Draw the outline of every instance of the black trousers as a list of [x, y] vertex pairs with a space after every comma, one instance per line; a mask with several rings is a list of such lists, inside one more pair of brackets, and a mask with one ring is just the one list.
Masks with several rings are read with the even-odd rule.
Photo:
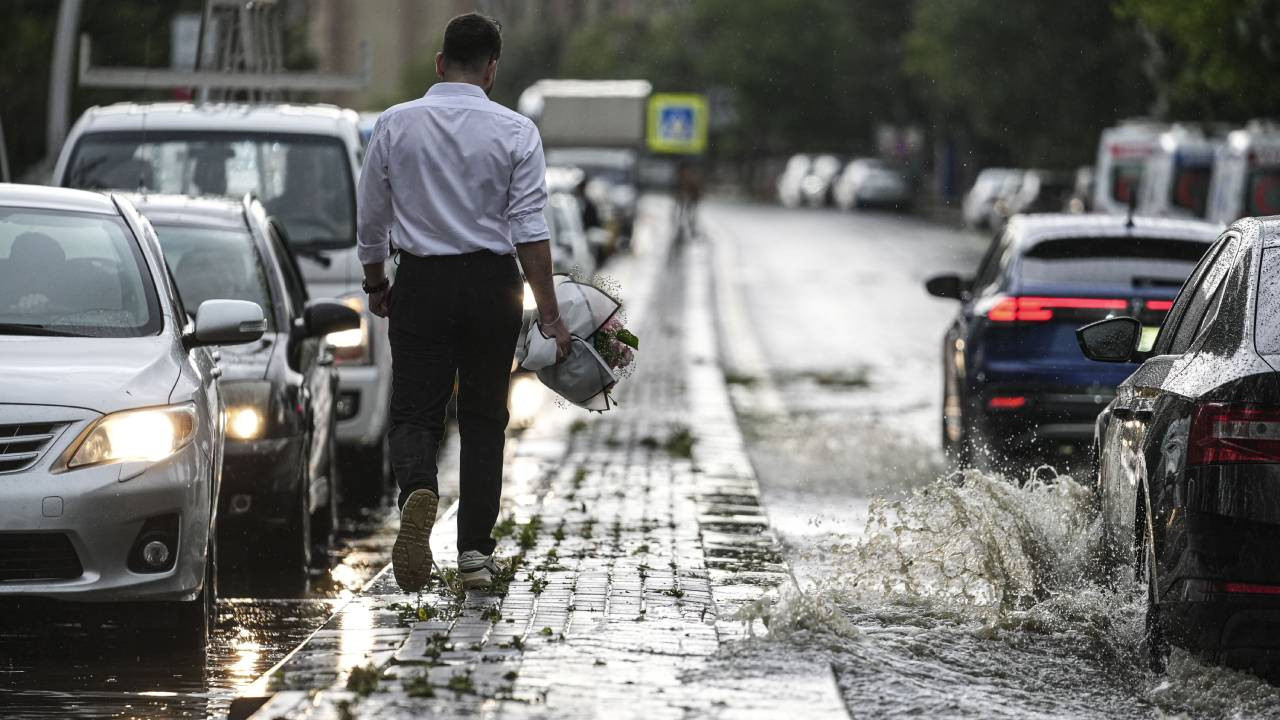
[[460, 503], [458, 518], [458, 549], [492, 553], [496, 543], [491, 536], [500, 505], [511, 364], [522, 317], [523, 283], [514, 257], [480, 252], [454, 256], [418, 257], [402, 252], [392, 296], [389, 329], [393, 368], [389, 439], [392, 469], [398, 485], [401, 507], [412, 491], [425, 488], [437, 492], [437, 454], [443, 437], [446, 408], [457, 384], [457, 416], [461, 440]]

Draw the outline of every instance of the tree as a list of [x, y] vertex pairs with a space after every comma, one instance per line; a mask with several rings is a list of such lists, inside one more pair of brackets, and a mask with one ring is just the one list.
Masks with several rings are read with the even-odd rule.
[[1280, 100], [1280, 86], [1274, 81], [1280, 70], [1280, 0], [1121, 0], [1120, 11], [1121, 16], [1135, 19], [1153, 36], [1152, 51], [1157, 83], [1167, 95], [1170, 113], [1199, 119], [1240, 121], [1255, 117], [1274, 114]]
[[1141, 113], [1148, 105], [1152, 92], [1140, 69], [1143, 53], [1141, 38], [1131, 24], [1117, 18], [1107, 0], [1081, 0], [1065, 3], [1054, 0], [1022, 0], [993, 7], [987, 0], [917, 0], [907, 48], [907, 69], [924, 81], [939, 115], [954, 119], [980, 142], [988, 144], [1019, 164], [1067, 167], [1087, 162], [1092, 156], [1100, 130], [1120, 118]]

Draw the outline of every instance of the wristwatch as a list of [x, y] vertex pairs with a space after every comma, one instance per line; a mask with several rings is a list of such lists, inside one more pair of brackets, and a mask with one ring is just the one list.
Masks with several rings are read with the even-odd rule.
[[385, 291], [389, 288], [390, 283], [388, 278], [384, 277], [382, 281], [379, 285], [372, 287], [368, 286], [367, 279], [362, 279], [362, 288], [365, 293], [369, 295]]

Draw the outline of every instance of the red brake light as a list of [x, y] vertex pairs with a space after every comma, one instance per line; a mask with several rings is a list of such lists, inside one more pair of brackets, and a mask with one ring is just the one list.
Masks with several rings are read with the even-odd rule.
[[1024, 407], [1028, 399], [1024, 396], [993, 396], [988, 401], [988, 407], [992, 409], [1016, 409]]
[[1082, 309], [1089, 310], [1127, 310], [1128, 302], [1123, 299], [1053, 297], [1008, 297], [1002, 299], [988, 311], [987, 318], [994, 322], [1043, 322], [1051, 320], [1055, 309], [1074, 310]]
[[1280, 586], [1249, 583], [1228, 582], [1224, 582], [1220, 584], [1221, 592], [1237, 594], [1255, 594], [1280, 595]]
[[1147, 300], [1145, 306], [1148, 310], [1157, 311], [1169, 311], [1172, 307], [1174, 301], [1168, 300]]
[[1188, 465], [1261, 463], [1280, 463], [1280, 408], [1243, 404], [1207, 403], [1196, 407], [1188, 441]]

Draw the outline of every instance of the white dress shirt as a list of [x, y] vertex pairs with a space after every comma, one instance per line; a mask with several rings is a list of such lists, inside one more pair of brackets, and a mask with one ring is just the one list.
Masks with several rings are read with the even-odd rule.
[[547, 198], [545, 161], [540, 136], [533, 121], [489, 99], [481, 88], [469, 83], [439, 83], [431, 87], [424, 97], [389, 108], [379, 116], [367, 149], [357, 191], [357, 230], [358, 258], [363, 265], [387, 259], [392, 247], [419, 256], [454, 255], [486, 250], [503, 255], [514, 255], [516, 244], [550, 239], [543, 212]]

